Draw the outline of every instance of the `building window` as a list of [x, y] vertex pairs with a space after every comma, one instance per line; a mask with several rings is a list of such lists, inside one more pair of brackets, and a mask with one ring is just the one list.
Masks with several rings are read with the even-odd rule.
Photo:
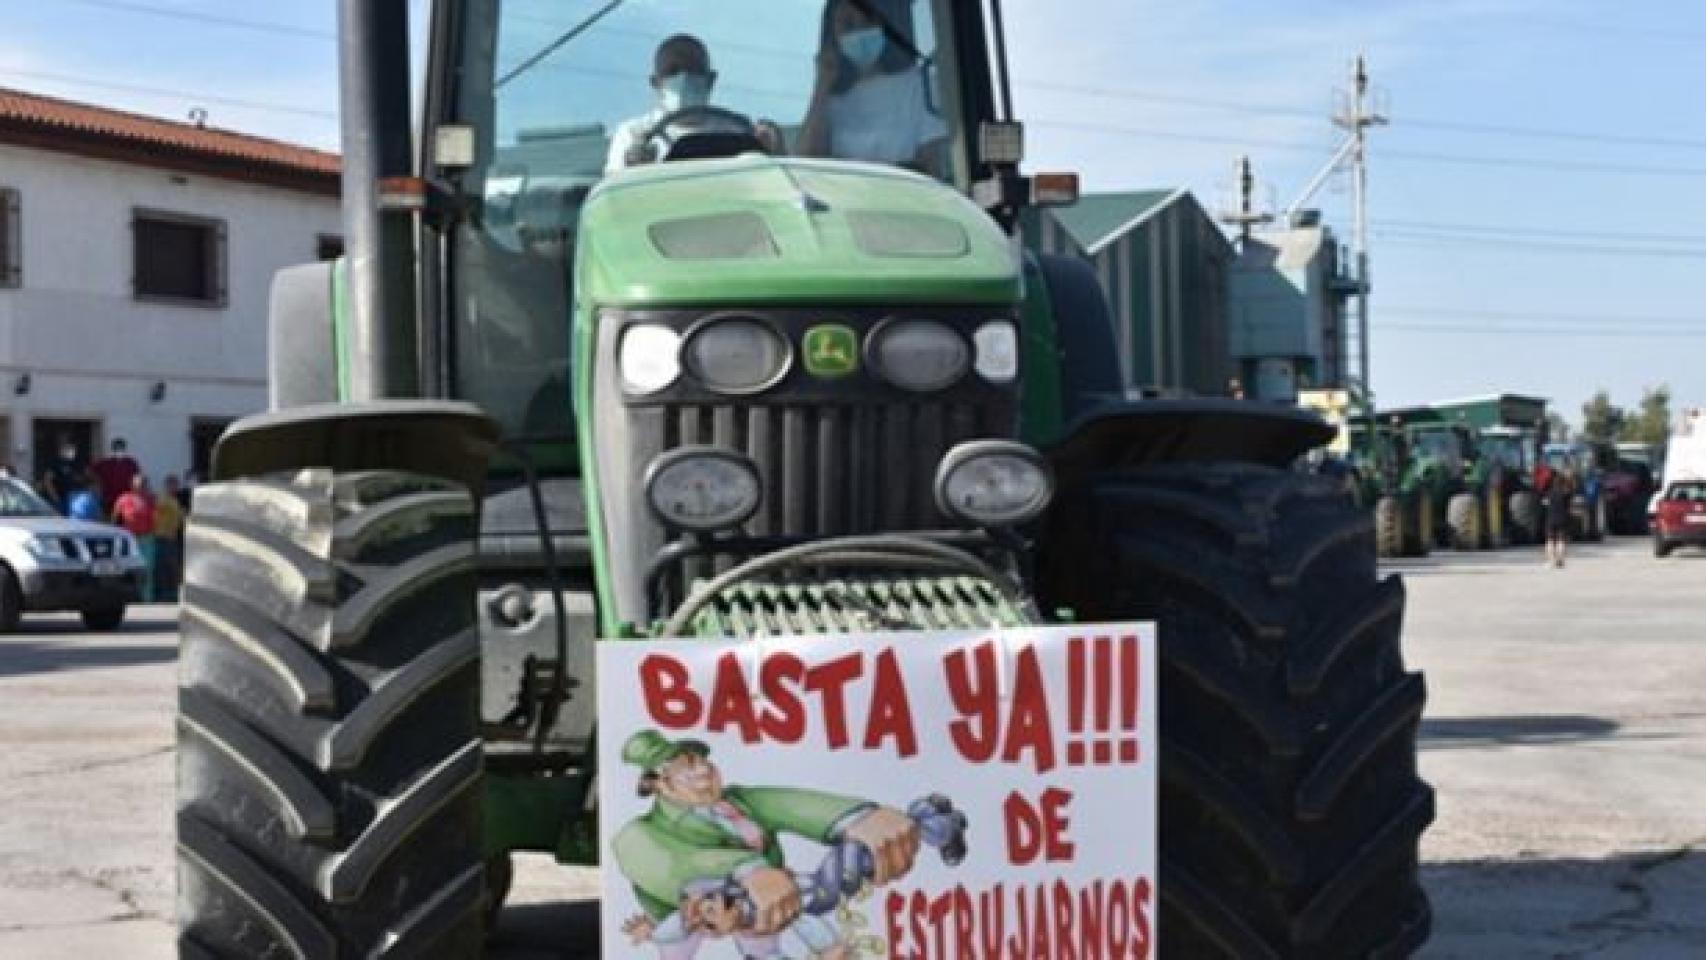
[[178, 214], [137, 210], [133, 220], [135, 296], [140, 300], [157, 300], [223, 307], [227, 303], [226, 266], [226, 227], [222, 221]]
[[9, 188], [0, 188], [0, 288], [16, 288], [22, 285], [21, 210], [19, 191]]
[[316, 242], [316, 256], [318, 260], [323, 262], [336, 260], [344, 255], [345, 247], [343, 237], [335, 235], [319, 235]]

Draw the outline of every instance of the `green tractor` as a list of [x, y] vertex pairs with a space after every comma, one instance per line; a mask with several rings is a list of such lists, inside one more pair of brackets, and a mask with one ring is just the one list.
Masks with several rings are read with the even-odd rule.
[[1435, 523], [1432, 534], [1434, 545], [1465, 551], [1487, 549], [1502, 545], [1505, 506], [1499, 492], [1503, 484], [1501, 467], [1480, 454], [1473, 432], [1462, 423], [1418, 422], [1405, 417], [1403, 429], [1409, 442], [1416, 487], [1431, 505]]
[[1351, 427], [1351, 488], [1354, 501], [1360, 508], [1372, 512], [1378, 555], [1385, 558], [1425, 557], [1430, 553], [1435, 539], [1434, 507], [1432, 499], [1422, 486], [1422, 474], [1415, 468], [1406, 434], [1382, 424], [1372, 429], [1362, 422]]
[[[1093, 272], [1080, 261], [1021, 256], [1013, 232], [1024, 207], [1060, 197], [1068, 181], [1021, 175], [1022, 129], [1011, 115], [1000, 5], [942, 0], [616, 0], [579, 19], [564, 5], [439, 0], [413, 25], [410, 0], [341, 0], [346, 260], [285, 271], [273, 288], [270, 412], [239, 423], [224, 437], [190, 523], [182, 621], [176, 809], [182, 957], [476, 957], [504, 898], [513, 852], [543, 851], [570, 865], [597, 863], [595, 645], [662, 638], [981, 628], [1055, 620], [1158, 620], [1160, 648], [1159, 926], [1171, 957], [1407, 956], [1430, 930], [1416, 847], [1434, 809], [1415, 762], [1424, 684], [1400, 656], [1403, 584], [1377, 578], [1371, 526], [1334, 485], [1289, 468], [1329, 433], [1314, 415], [1233, 401], [1130, 401], [1119, 376], [1113, 329]], [[875, 111], [841, 101], [869, 80], [923, 99]], [[687, 34], [703, 39], [711, 64], [653, 59]], [[425, 83], [413, 83], [411, 36], [425, 36]]]
[[1498, 467], [1500, 502], [1504, 505], [1506, 542], [1515, 545], [1531, 545], [1544, 542], [1540, 499], [1533, 482], [1534, 467], [1540, 442], [1536, 430], [1515, 426], [1494, 426], [1481, 431], [1479, 446], [1482, 458]]

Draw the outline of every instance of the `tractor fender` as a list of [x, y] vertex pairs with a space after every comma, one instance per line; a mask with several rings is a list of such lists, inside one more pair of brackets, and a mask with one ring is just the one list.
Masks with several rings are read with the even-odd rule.
[[489, 459], [498, 441], [498, 426], [475, 405], [456, 402], [415, 400], [393, 400], [359, 404], [323, 404], [292, 408], [248, 417], [232, 425], [221, 438], [214, 453], [213, 480], [222, 481], [306, 468], [321, 468], [344, 472], [371, 470], [401, 470], [441, 478], [461, 485], [480, 498]]
[[1124, 382], [1111, 312], [1096, 272], [1090, 264], [1080, 257], [1044, 254], [1035, 258], [1053, 318], [1063, 419], [1070, 423], [1088, 411], [1121, 398]]
[[1336, 432], [1322, 418], [1312, 412], [1289, 406], [1220, 398], [1128, 400], [1105, 405], [1078, 419], [1068, 430], [1065, 438], [1045, 451], [1062, 489], [1074, 489], [1076, 481], [1091, 473], [1114, 468], [1147, 466], [1183, 462], [1238, 462], [1285, 467], [1310, 450], [1330, 442]]

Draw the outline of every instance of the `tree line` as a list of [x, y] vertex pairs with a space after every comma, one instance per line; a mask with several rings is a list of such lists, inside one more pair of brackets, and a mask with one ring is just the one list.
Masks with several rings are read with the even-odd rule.
[[1664, 444], [1672, 433], [1671, 391], [1667, 384], [1645, 389], [1638, 406], [1630, 409], [1612, 403], [1608, 391], [1599, 389], [1582, 407], [1583, 420], [1580, 435], [1586, 441], [1623, 441], [1656, 444]]

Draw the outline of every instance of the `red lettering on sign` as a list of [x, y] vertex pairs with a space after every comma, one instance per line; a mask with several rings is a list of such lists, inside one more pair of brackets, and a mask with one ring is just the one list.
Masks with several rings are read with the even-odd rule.
[[686, 729], [696, 725], [703, 707], [699, 696], [691, 689], [689, 669], [679, 661], [666, 655], [649, 655], [640, 662], [639, 669], [643, 701], [654, 722], [668, 729]]
[[718, 659], [713, 689], [710, 699], [706, 724], [710, 732], [721, 732], [731, 727], [735, 728], [743, 742], [750, 745], [759, 742], [759, 727], [751, 692], [748, 687], [739, 658], [731, 652]]
[[954, 650], [947, 658], [945, 666], [950, 698], [961, 718], [952, 722], [949, 727], [950, 739], [962, 757], [974, 763], [985, 763], [995, 755], [999, 739], [999, 698], [995, 644], [986, 642], [976, 646], [969, 657], [965, 648]]
[[1054, 744], [1049, 716], [1046, 691], [1036, 647], [1026, 647], [1017, 657], [1012, 713], [1004, 736], [1005, 742], [1001, 758], [1008, 763], [1018, 763], [1023, 753], [1030, 752], [1035, 769], [1043, 774], [1055, 767]]
[[863, 673], [862, 655], [856, 652], [808, 669], [804, 688], [809, 692], [819, 694], [826, 731], [827, 745], [832, 749], [846, 748], [850, 741], [847, 721], [846, 686]]
[[863, 746], [868, 750], [877, 750], [885, 739], [893, 739], [895, 752], [902, 757], [915, 756], [918, 750], [916, 734], [905, 685], [895, 652], [891, 649], [883, 652], [876, 659], [872, 699]]
[[1151, 955], [1151, 929], [1150, 918], [1152, 890], [1150, 880], [1146, 877], [1136, 879], [1132, 887], [1133, 940], [1131, 954], [1137, 960], [1147, 960]]
[[797, 743], [803, 738], [806, 727], [806, 718], [803, 705], [794, 688], [804, 682], [807, 670], [800, 657], [784, 653], [770, 656], [766, 659], [760, 671], [760, 684], [766, 706], [758, 722], [765, 737], [771, 740], [792, 744]]
[[1068, 862], [1075, 856], [1075, 846], [1066, 836], [1070, 822], [1064, 811], [1074, 795], [1060, 788], [1050, 788], [1043, 793], [1039, 804], [1033, 804], [1017, 791], [1010, 793], [1003, 805], [1009, 861], [1018, 867], [1032, 864], [1040, 857], [1047, 862]]
[[1036, 771], [1046, 773], [1056, 765], [1052, 727], [1048, 713], [1047, 695], [1037, 649], [1029, 646], [1019, 652], [1015, 660], [1012, 701], [1003, 729], [1002, 704], [995, 644], [985, 642], [968, 652], [964, 649], [954, 650], [944, 663], [950, 698], [961, 718], [949, 723], [949, 738], [961, 756], [974, 763], [986, 763], [998, 754], [1004, 763], [1019, 763], [1029, 754]]

